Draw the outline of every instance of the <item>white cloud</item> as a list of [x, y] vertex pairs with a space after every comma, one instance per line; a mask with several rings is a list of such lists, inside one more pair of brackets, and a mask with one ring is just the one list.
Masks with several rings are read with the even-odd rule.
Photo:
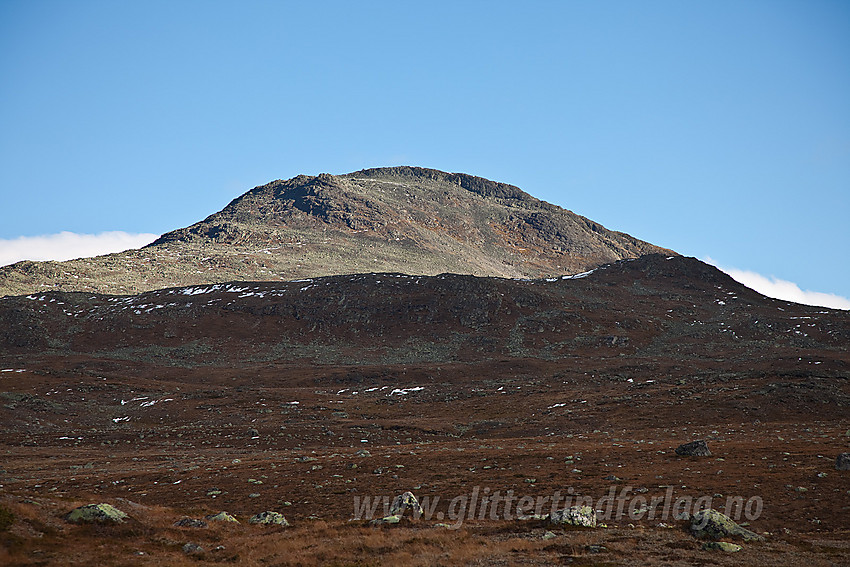
[[707, 257], [702, 260], [716, 267], [727, 274], [740, 283], [768, 297], [809, 305], [827, 307], [839, 309], [850, 310], [850, 299], [834, 294], [803, 290], [795, 283], [779, 279], [772, 276], [767, 277], [755, 272], [724, 267], [717, 264], [713, 259]]
[[81, 234], [64, 231], [57, 234], [34, 236], [24, 236], [12, 239], [0, 239], [0, 267], [23, 260], [43, 261], [48, 260], [62, 261], [123, 251], [147, 245], [160, 235], [144, 233], [139, 234], [120, 231], [105, 232], [98, 234]]

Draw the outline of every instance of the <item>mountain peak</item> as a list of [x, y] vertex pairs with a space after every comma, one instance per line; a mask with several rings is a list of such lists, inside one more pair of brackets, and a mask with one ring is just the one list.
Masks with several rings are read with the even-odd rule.
[[420, 167], [400, 166], [366, 169], [342, 175], [324, 173], [314, 176], [302, 175], [257, 186], [232, 201], [224, 209], [191, 226], [169, 232], [141, 250], [63, 263], [56, 276], [45, 279], [34, 276], [37, 270], [22, 271], [12, 266], [0, 269], [0, 293], [24, 293], [53, 289], [133, 293], [170, 286], [238, 280], [279, 280], [364, 272], [398, 272], [427, 275], [449, 272], [482, 276], [533, 277], [578, 273], [606, 263], [651, 253], [674, 253], [606, 227], [552, 204], [537, 199], [514, 186], [463, 173], [450, 173]]

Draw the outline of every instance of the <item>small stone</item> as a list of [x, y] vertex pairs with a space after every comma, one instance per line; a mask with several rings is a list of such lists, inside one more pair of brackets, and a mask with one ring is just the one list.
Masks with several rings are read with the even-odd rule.
[[518, 515], [516, 519], [522, 521], [542, 521], [549, 520], [550, 516], [546, 514], [532, 514], [528, 515]]
[[252, 498], [258, 498], [262, 495], [259, 493], [252, 493], [247, 497]]
[[190, 518], [186, 517], [172, 524], [176, 527], [193, 528], [205, 528], [208, 524], [203, 520]]
[[705, 542], [702, 546], [702, 550], [714, 550], [728, 552], [739, 552], [742, 548], [741, 546], [736, 544], [720, 541], [718, 542]]
[[401, 520], [401, 515], [391, 515], [381, 518], [370, 521], [370, 525], [382, 525], [399, 524]]
[[836, 470], [850, 470], [850, 453], [842, 453], [837, 456], [835, 467]]
[[183, 553], [187, 555], [199, 555], [204, 553], [204, 548], [196, 543], [190, 542], [185, 544], [182, 548]]
[[206, 520], [211, 521], [223, 522], [228, 523], [240, 523], [237, 519], [228, 513], [224, 511], [214, 515], [210, 515], [206, 516]]
[[557, 538], [557, 534], [553, 533], [555, 532], [549, 531], [547, 530], [542, 537], [543, 540], [548, 540], [552, 539]]

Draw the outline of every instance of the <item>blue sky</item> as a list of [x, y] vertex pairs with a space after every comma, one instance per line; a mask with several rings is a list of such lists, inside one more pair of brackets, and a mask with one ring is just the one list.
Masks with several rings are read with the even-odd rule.
[[0, 0], [0, 244], [36, 247], [27, 237], [68, 232], [78, 236], [115, 232], [157, 234], [199, 221], [253, 186], [303, 173], [344, 173], [367, 167], [408, 164], [469, 173], [516, 185], [534, 195], [642, 239], [730, 268], [796, 284], [800, 289], [850, 296], [850, 3], [842, 0], [769, 1], [353, 2], [80, 1]]

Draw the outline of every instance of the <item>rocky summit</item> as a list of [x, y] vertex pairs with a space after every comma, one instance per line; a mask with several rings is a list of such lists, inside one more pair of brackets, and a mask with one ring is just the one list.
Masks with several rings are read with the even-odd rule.
[[171, 231], [143, 249], [65, 262], [21, 262], [0, 269], [0, 295], [18, 295], [49, 290], [135, 293], [168, 287], [239, 280], [270, 281], [366, 272], [398, 272], [421, 275], [449, 273], [506, 277], [538, 277], [578, 273], [615, 261], [650, 253], [673, 253], [623, 233], [612, 231], [586, 218], [533, 197], [514, 186], [470, 175], [413, 167], [367, 169], [344, 175], [301, 176], [256, 187], [231, 202], [221, 211], [189, 227]]

